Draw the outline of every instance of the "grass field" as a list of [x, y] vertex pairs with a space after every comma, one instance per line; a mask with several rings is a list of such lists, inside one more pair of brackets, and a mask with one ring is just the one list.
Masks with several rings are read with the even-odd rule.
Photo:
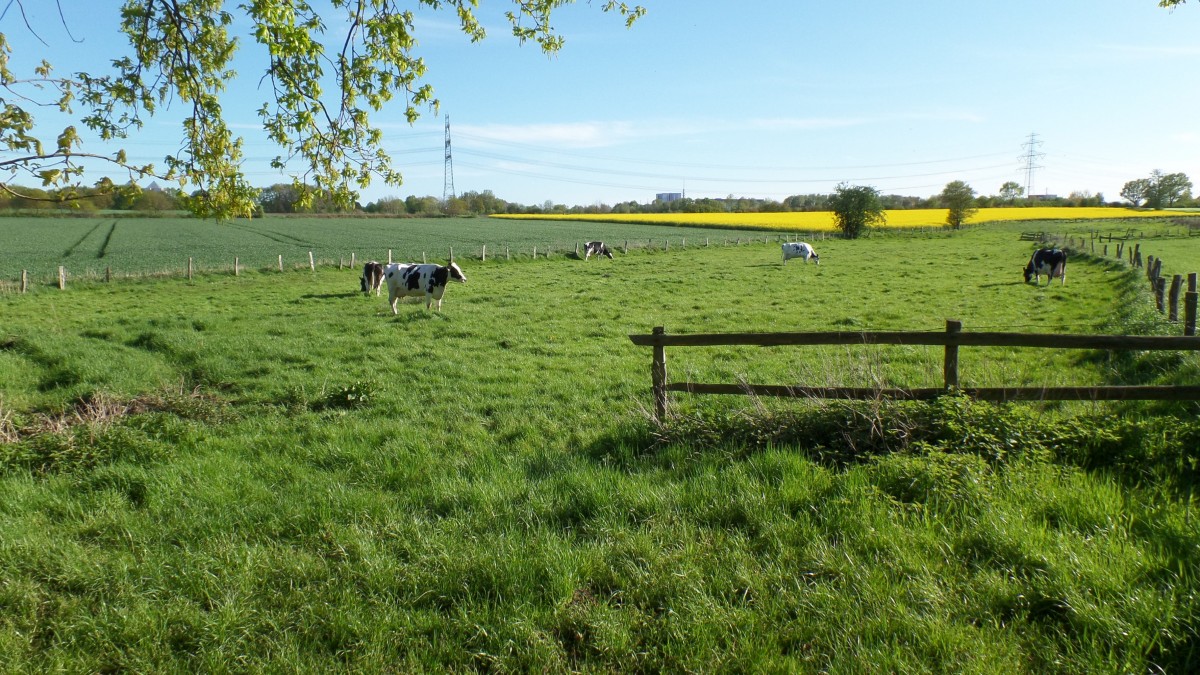
[[[952, 398], [926, 406], [751, 401], [738, 397], [678, 397], [668, 426], [648, 421], [650, 353], [625, 337], [661, 324], [674, 332], [763, 330], [942, 329], [946, 318], [962, 319], [965, 330], [1104, 332], [1170, 330], [1147, 305], [1138, 275], [1109, 260], [1073, 260], [1067, 285], [1026, 286], [1019, 272], [1032, 247], [1016, 225], [923, 236], [821, 242], [821, 266], [782, 262], [774, 244], [637, 252], [584, 262], [567, 257], [462, 263], [469, 282], [449, 288], [440, 315], [410, 300], [394, 318], [383, 299], [358, 293], [357, 271], [331, 268], [85, 283], [0, 297], [0, 660], [12, 671], [583, 671], [1188, 672], [1200, 661], [1200, 530], [1193, 496], [1199, 431], [1194, 408], [1094, 404], [993, 407]], [[669, 352], [673, 379], [936, 386], [942, 354], [935, 350], [871, 347], [860, 351], [711, 348]], [[962, 351], [962, 384], [1065, 384], [1195, 377], [1193, 359], [980, 349]]]
[[56, 279], [58, 266], [65, 266], [71, 278], [96, 278], [110, 268], [115, 276], [183, 273], [190, 257], [196, 270], [231, 270], [236, 256], [244, 269], [276, 269], [281, 255], [286, 268], [307, 267], [309, 251], [320, 265], [348, 263], [353, 253], [358, 261], [387, 260], [389, 250], [395, 260], [445, 260], [452, 248], [457, 258], [480, 258], [486, 245], [490, 257], [531, 257], [535, 246], [539, 255], [573, 253], [577, 244], [599, 237], [623, 247], [627, 239], [632, 247], [662, 246], [668, 238], [675, 246], [689, 239], [694, 243], [709, 238], [748, 236], [743, 232], [693, 228], [669, 229], [643, 224], [598, 224], [575, 222], [510, 221], [485, 218], [434, 219], [385, 219], [278, 217], [217, 223], [189, 218], [0, 218], [0, 282], [17, 280], [24, 269], [41, 284]]

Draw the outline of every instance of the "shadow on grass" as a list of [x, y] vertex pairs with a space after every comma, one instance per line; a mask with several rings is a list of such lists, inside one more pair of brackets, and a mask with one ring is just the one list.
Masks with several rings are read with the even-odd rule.
[[315, 294], [307, 294], [299, 296], [301, 299], [312, 300], [312, 299], [321, 300], [341, 299], [354, 297], [360, 295], [362, 292], [351, 292], [337, 293]]

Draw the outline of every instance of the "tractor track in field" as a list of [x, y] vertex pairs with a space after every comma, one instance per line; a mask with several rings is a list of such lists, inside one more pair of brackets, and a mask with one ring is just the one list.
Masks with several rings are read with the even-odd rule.
[[107, 234], [106, 235], [96, 256], [97, 259], [101, 259], [105, 257], [117, 225], [117, 221], [114, 220], [111, 225]]
[[310, 241], [298, 238], [284, 233], [271, 230], [261, 230], [242, 225], [234, 225], [230, 226], [245, 232], [263, 237], [276, 242], [288, 245], [296, 245], [311, 248], [317, 247], [315, 243]]
[[77, 248], [83, 244], [86, 240], [102, 226], [102, 223], [97, 223], [63, 252], [61, 258], [68, 258], [72, 256]]

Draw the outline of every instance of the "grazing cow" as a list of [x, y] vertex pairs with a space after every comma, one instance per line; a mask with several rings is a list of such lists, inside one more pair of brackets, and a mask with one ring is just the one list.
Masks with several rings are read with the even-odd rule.
[[592, 254], [606, 256], [610, 259], [613, 259], [613, 255], [609, 248], [601, 241], [588, 241], [584, 245], [585, 260], [589, 259]]
[[785, 263], [792, 258], [803, 258], [806, 264], [811, 259], [814, 263], [819, 265], [819, 257], [811, 245], [805, 242], [797, 242], [795, 243], [786, 243], [782, 244], [782, 248], [783, 262]]
[[448, 281], [467, 282], [462, 270], [453, 261], [445, 266], [434, 264], [389, 264], [384, 271], [389, 291], [389, 301], [393, 314], [397, 314], [397, 301], [402, 297], [413, 295], [425, 295], [428, 310], [435, 299], [437, 302], [437, 308], [440, 312], [443, 295]]
[[1054, 277], [1061, 277], [1061, 283], [1065, 286], [1065, 281], [1067, 257], [1066, 252], [1058, 249], [1040, 249], [1035, 251], [1023, 271], [1025, 282], [1033, 280], [1036, 284], [1040, 284], [1040, 275], [1046, 275], [1048, 286]]
[[380, 294], [383, 280], [384, 280], [384, 266], [380, 263], [372, 261], [364, 265], [361, 281], [361, 289], [364, 295], [368, 295], [372, 289], [376, 292], [377, 298]]

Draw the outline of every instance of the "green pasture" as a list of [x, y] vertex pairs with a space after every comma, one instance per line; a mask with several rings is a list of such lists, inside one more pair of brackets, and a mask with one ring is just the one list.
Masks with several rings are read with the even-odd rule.
[[[1066, 285], [1024, 285], [1020, 271], [1032, 248], [1016, 226], [818, 243], [822, 264], [781, 263], [777, 244], [636, 250], [615, 259], [461, 260], [469, 282], [448, 288], [440, 314], [408, 299], [393, 317], [384, 297], [362, 296], [355, 269], [301, 269], [85, 282], [0, 296], [0, 657], [11, 671], [422, 672], [436, 671], [1099, 672], [1187, 671], [1200, 660], [1200, 532], [1192, 491], [1200, 430], [1193, 407], [1103, 404], [987, 406], [952, 397], [926, 406], [677, 396], [667, 425], [650, 421], [650, 354], [626, 338], [662, 325], [672, 332], [823, 330], [941, 330], [951, 317], [972, 331], [1176, 333], [1148, 305], [1137, 271], [1102, 257], [1072, 260]], [[668, 349], [672, 379], [819, 384], [937, 386], [942, 356], [936, 348], [728, 348]], [[1196, 375], [1193, 357], [964, 348], [960, 372], [964, 386], [1178, 381]], [[436, 221], [451, 241], [468, 241], [490, 221]], [[55, 252], [103, 233], [102, 228], [57, 241]]]
[[[745, 232], [692, 228], [665, 228], [649, 225], [604, 223], [522, 221], [482, 218], [353, 218], [273, 217], [217, 223], [189, 218], [93, 218], [0, 218], [0, 281], [17, 280], [22, 270], [45, 284], [56, 278], [58, 266], [64, 266], [71, 278], [97, 278], [110, 269], [113, 276], [184, 274], [190, 257], [196, 270], [231, 270], [236, 256], [241, 267], [249, 269], [278, 269], [280, 255], [286, 268], [308, 267], [310, 251], [318, 265], [348, 264], [353, 253], [357, 261], [388, 260], [389, 250], [396, 261], [430, 260], [444, 262], [452, 250], [457, 258], [479, 258], [486, 252], [489, 257], [532, 257], [536, 246], [538, 255], [574, 253], [576, 244], [598, 238], [620, 247], [643, 248], [670, 245], [744, 239], [751, 235]], [[757, 235], [777, 238], [779, 233]]]

